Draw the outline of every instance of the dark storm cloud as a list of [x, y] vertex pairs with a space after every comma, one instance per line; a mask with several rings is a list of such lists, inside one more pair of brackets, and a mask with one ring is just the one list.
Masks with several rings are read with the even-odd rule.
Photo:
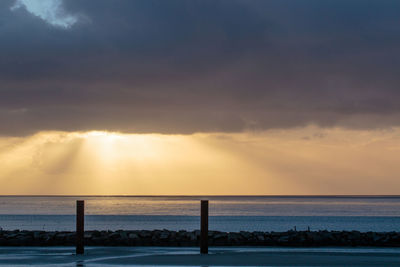
[[390, 127], [400, 125], [400, 74], [400, 36], [399, 1], [284, 1], [241, 1], [235, 0], [217, 1], [127, 0], [111, 1], [105, 0], [87, 1], [69, 0], [64, 2], [65, 11], [78, 16], [80, 20], [70, 28], [54, 27], [22, 8], [10, 11], [14, 1], [0, 1], [0, 133], [20, 135], [42, 130], [115, 130], [129, 132], [185, 133], [215, 131], [240, 131], [246, 129], [288, 128], [313, 123], [323, 126], [370, 127]]

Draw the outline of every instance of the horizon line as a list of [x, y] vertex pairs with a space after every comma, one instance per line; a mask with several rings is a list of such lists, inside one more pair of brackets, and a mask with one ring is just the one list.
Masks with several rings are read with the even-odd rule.
[[162, 195], [163, 194], [157, 195], [140, 195], [118, 194], [114, 195], [110, 194], [110, 195], [95, 194], [91, 195], [85, 194], [80, 195], [78, 194], [70, 194], [72, 195], [64, 194], [42, 194], [44, 195], [36, 194], [25, 194], [27, 195], [19, 194], [11, 195], [13, 194], [8, 194], [6, 195], [0, 195], [0, 197], [400, 197], [400, 195], [386, 194], [329, 194], [317, 195], [319, 194], [305, 195], [246, 195], [225, 195], [223, 194], [219, 195], [215, 194], [209, 195], [205, 194], [205, 195]]

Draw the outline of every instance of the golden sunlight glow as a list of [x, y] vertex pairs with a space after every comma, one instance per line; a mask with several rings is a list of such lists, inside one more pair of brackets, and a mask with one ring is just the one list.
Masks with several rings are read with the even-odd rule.
[[180, 135], [142, 134], [126, 134], [102, 131], [80, 132], [43, 132], [25, 138], [7, 137], [0, 138], [0, 194], [137, 194], [141, 195], [196, 194], [396, 194], [400, 184], [399, 174], [400, 129], [368, 131], [352, 131], [338, 128], [326, 129], [311, 126], [289, 130], [278, 130], [256, 133], [228, 134], [224, 133]]

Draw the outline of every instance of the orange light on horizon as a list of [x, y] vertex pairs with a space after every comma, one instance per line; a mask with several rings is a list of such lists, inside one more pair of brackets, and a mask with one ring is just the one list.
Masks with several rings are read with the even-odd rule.
[[398, 160], [400, 137], [400, 128], [389, 131], [352, 131], [338, 128], [326, 129], [311, 126], [287, 130], [278, 130], [255, 133], [219, 133], [184, 135], [142, 134], [130, 134], [102, 131], [76, 132], [41, 132], [29, 137], [12, 138], [0, 137], [0, 194], [88, 194], [169, 195], [246, 194], [251, 195], [276, 194], [397, 194], [396, 190], [400, 185], [397, 175], [400, 171]]

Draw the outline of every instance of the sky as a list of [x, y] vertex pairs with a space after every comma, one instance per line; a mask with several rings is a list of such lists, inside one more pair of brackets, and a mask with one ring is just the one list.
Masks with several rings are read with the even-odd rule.
[[359, 0], [269, 0], [67, 0], [1, 0], [0, 5], [0, 160], [0, 194], [321, 194], [399, 194], [400, 152], [400, 40], [399, 1]]

